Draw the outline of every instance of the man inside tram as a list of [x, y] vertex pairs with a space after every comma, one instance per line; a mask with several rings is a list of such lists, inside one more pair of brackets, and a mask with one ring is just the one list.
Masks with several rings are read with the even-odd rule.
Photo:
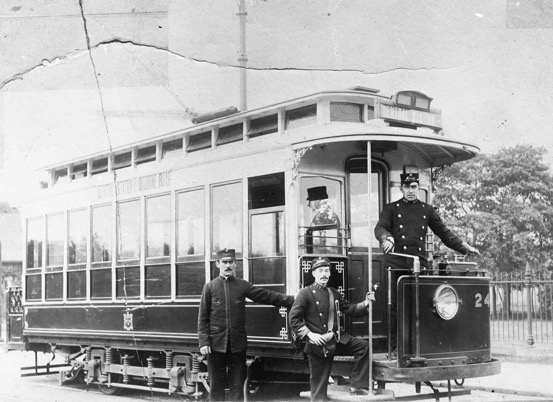
[[365, 300], [355, 304], [348, 301], [334, 288], [327, 287], [331, 272], [329, 258], [319, 257], [312, 261], [310, 268], [314, 279], [314, 284], [300, 290], [295, 300], [289, 315], [290, 322], [293, 332], [302, 339], [306, 339], [305, 350], [309, 360], [311, 401], [324, 401], [328, 400], [327, 390], [329, 377], [331, 373], [334, 355], [354, 356], [354, 365], [350, 378], [350, 395], [368, 395], [371, 382], [369, 375], [370, 361], [369, 341], [354, 337], [340, 329], [338, 312], [356, 317], [369, 315], [368, 304], [375, 300], [374, 292], [368, 292]]
[[418, 200], [419, 186], [419, 173], [406, 173], [400, 175], [402, 198], [384, 206], [374, 232], [385, 255], [383, 263], [386, 268], [391, 268], [391, 332], [390, 347], [393, 357], [397, 357], [397, 281], [400, 276], [411, 274], [410, 267], [402, 265], [406, 259], [397, 259], [386, 255], [390, 253], [398, 253], [412, 255], [419, 257], [421, 269], [429, 269], [430, 265], [426, 253], [425, 241], [428, 228], [441, 239], [444, 245], [464, 255], [469, 254], [480, 254], [478, 250], [456, 236], [444, 223], [433, 206]]

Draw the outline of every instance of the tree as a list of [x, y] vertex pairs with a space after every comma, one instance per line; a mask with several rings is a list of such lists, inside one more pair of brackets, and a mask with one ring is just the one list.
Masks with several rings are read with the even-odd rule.
[[527, 260], [535, 269], [551, 269], [553, 253], [553, 199], [552, 178], [548, 165], [543, 162], [543, 157], [546, 152], [545, 148], [528, 145], [519, 145], [509, 148], [500, 149], [496, 154], [478, 156], [471, 160], [446, 168], [444, 172], [436, 181], [434, 202], [447, 224], [458, 234], [465, 237], [481, 251], [480, 263], [492, 272], [524, 271]]

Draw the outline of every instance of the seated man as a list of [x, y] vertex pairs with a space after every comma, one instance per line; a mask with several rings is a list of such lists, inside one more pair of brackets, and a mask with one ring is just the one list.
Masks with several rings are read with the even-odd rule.
[[332, 367], [334, 355], [354, 355], [354, 367], [351, 374], [350, 395], [368, 395], [371, 382], [369, 375], [370, 362], [369, 355], [369, 341], [356, 338], [345, 332], [340, 331], [337, 311], [353, 316], [369, 315], [368, 304], [374, 300], [374, 292], [368, 292], [365, 300], [359, 303], [354, 304], [343, 298], [337, 290], [326, 286], [330, 277], [330, 261], [326, 258], [318, 257], [311, 263], [311, 272], [315, 280], [313, 284], [300, 290], [296, 298], [289, 315], [292, 329], [296, 335], [308, 339], [304, 349], [307, 354], [310, 368], [311, 401], [323, 401], [328, 400], [327, 392], [328, 382]]

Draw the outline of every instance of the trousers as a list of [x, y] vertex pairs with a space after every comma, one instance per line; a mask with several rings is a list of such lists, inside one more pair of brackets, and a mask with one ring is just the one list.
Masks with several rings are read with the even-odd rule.
[[227, 353], [212, 352], [208, 356], [208, 372], [210, 380], [210, 393], [209, 395], [210, 401], [225, 401], [225, 389], [228, 384], [229, 390], [229, 401], [239, 401], [244, 399], [243, 388], [247, 374], [246, 357], [246, 351], [235, 353], [225, 352]]
[[[350, 377], [350, 385], [357, 388], [370, 387], [371, 383], [369, 376], [370, 365], [369, 352], [369, 341], [353, 337], [346, 343], [338, 343], [335, 355], [342, 356], [354, 356], [354, 365]], [[331, 373], [333, 361], [333, 356], [324, 358], [314, 355], [308, 354], [308, 359], [310, 370], [310, 379], [311, 401], [328, 401], [327, 388], [328, 390], [328, 379]]]

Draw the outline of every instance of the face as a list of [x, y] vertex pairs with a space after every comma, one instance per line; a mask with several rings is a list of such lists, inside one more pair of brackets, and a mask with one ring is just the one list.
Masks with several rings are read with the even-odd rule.
[[401, 189], [404, 198], [408, 201], [413, 201], [417, 199], [418, 197], [419, 186], [418, 183], [412, 183], [408, 185], [406, 184], [402, 184]]
[[219, 269], [220, 275], [225, 277], [229, 277], [235, 275], [236, 264], [235, 260], [230, 260], [224, 259], [226, 260], [218, 260], [217, 259], [216, 264]]
[[315, 280], [315, 283], [324, 286], [327, 284], [330, 277], [331, 272], [330, 271], [330, 267], [326, 266], [323, 266], [312, 270], [312, 274]]

